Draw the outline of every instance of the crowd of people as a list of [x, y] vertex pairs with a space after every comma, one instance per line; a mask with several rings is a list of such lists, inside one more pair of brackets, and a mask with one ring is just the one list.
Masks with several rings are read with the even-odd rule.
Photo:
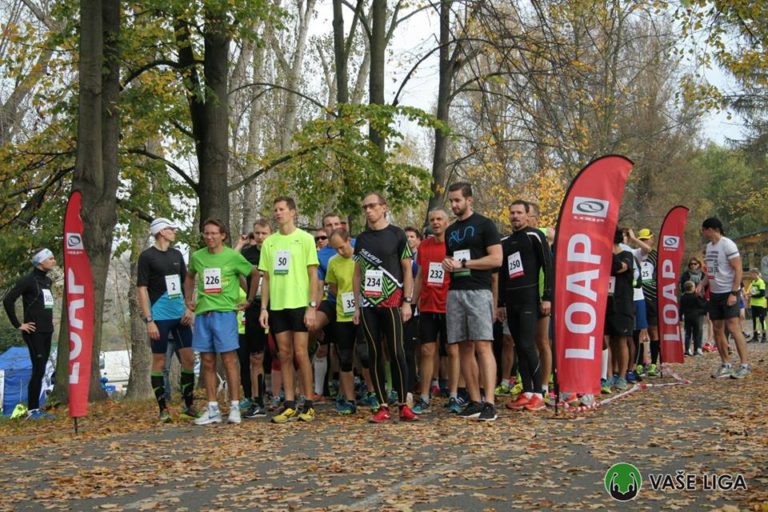
[[[415, 421], [432, 410], [433, 399], [441, 395], [448, 411], [462, 418], [489, 421], [498, 419], [496, 397], [509, 397], [504, 407], [516, 411], [539, 412], [559, 399], [571, 404], [594, 405], [593, 394], [553, 393], [552, 306], [554, 295], [553, 229], [538, 227], [538, 205], [519, 199], [508, 206], [512, 232], [502, 237], [492, 220], [474, 211], [472, 185], [459, 181], [447, 189], [450, 212], [440, 207], [429, 212], [425, 230], [390, 224], [386, 197], [376, 192], [367, 194], [361, 204], [367, 227], [354, 237], [338, 214], [327, 213], [313, 235], [297, 226], [297, 206], [291, 197], [277, 197], [272, 204], [273, 222], [258, 219], [250, 233], [232, 241], [223, 221], [209, 218], [201, 226], [205, 247], [191, 253], [188, 266], [173, 244], [178, 226], [161, 217], [149, 226], [155, 243], [139, 257], [136, 289], [152, 352], [151, 382], [162, 422], [174, 421], [167, 402], [171, 384], [162, 372], [174, 351], [181, 361], [180, 386], [184, 402], [179, 415], [200, 425], [223, 423], [216, 359], [220, 356], [229, 403], [226, 420], [229, 424], [271, 415], [271, 422], [314, 421], [317, 404], [333, 398], [337, 415], [354, 415], [361, 406], [371, 410], [370, 422]], [[765, 341], [766, 287], [760, 273], [752, 269], [742, 290], [742, 262], [736, 245], [725, 236], [721, 221], [709, 217], [700, 228], [707, 241], [703, 261], [692, 255], [680, 280], [680, 305], [687, 356], [703, 355], [703, 330], [707, 321], [721, 360], [712, 377], [742, 379], [751, 373], [741, 321], [748, 303], [753, 321], [752, 341]], [[656, 296], [657, 255], [651, 229], [616, 228], [602, 350], [601, 394], [612, 394], [659, 373], [661, 363]], [[29, 417], [43, 417], [36, 399], [50, 348], [53, 300], [48, 272], [57, 264], [47, 248], [33, 256], [34, 270], [5, 295], [4, 306], [13, 325], [20, 329], [33, 361], [33, 377], [29, 390]], [[194, 353], [199, 352], [207, 405], [198, 410], [194, 405]], [[728, 336], [734, 340], [739, 366], [730, 364]], [[24, 323], [15, 318], [15, 301], [23, 296]]]

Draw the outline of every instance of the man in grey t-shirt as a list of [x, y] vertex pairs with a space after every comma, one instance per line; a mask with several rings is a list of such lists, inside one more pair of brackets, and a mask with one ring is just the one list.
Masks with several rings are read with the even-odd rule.
[[[708, 312], [713, 325], [714, 334], [721, 360], [721, 364], [713, 374], [713, 378], [730, 378], [741, 379], [747, 377], [751, 371], [747, 359], [747, 347], [743, 336], [739, 313], [738, 301], [741, 291], [742, 267], [740, 255], [736, 244], [724, 235], [723, 226], [719, 219], [712, 217], [704, 220], [702, 224], [702, 234], [708, 241], [705, 252], [707, 271], [697, 290], [700, 295], [706, 287], [710, 287], [710, 298]], [[728, 343], [725, 331], [725, 326], [734, 338], [740, 361], [740, 367], [734, 370], [728, 360]]]

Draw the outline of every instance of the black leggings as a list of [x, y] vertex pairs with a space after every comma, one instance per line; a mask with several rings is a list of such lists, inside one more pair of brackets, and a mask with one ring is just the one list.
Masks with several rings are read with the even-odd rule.
[[762, 327], [761, 332], [766, 332], [765, 328], [766, 308], [759, 306], [751, 306], [752, 318], [753, 329], [753, 333], [758, 332], [757, 325], [758, 318]]
[[357, 326], [352, 322], [337, 322], [334, 325], [334, 338], [340, 365], [341, 372], [351, 372], [353, 368], [353, 360]]
[[22, 333], [22, 336], [28, 347], [32, 364], [32, 373], [28, 388], [28, 408], [31, 410], [39, 408], [39, 399], [41, 394], [42, 384], [48, 359], [50, 355], [51, 348], [52, 332], [42, 333], [35, 332], [33, 333]]
[[521, 377], [524, 392], [530, 392], [541, 393], [541, 370], [538, 353], [535, 341], [535, 335], [538, 316], [538, 303], [507, 303], [507, 320], [511, 335], [514, 341], [514, 346], [517, 357], [519, 372]]
[[403, 343], [403, 327], [398, 307], [391, 308], [381, 307], [379, 308], [362, 308], [362, 322], [364, 335], [369, 349], [370, 367], [374, 390], [380, 403], [387, 404], [385, 380], [383, 345], [386, 341], [386, 349], [390, 356], [390, 368], [394, 388], [401, 403], [405, 402], [405, 388], [407, 380], [407, 368]]

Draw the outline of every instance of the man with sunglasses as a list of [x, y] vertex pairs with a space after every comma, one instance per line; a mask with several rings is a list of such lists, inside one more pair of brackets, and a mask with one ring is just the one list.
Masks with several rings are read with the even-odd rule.
[[192, 348], [192, 331], [191, 326], [194, 316], [193, 312], [185, 306], [183, 283], [186, 276], [186, 268], [182, 254], [171, 246], [176, 238], [177, 225], [166, 218], [157, 218], [150, 224], [150, 231], [154, 239], [154, 245], [140, 254], [138, 262], [137, 296], [143, 319], [146, 325], [152, 353], [151, 374], [151, 383], [159, 408], [160, 420], [165, 423], [171, 422], [172, 418], [167, 405], [163, 372], [170, 335], [177, 345], [181, 364], [180, 387], [185, 404], [180, 417], [186, 419], [196, 419], [201, 414], [193, 407], [194, 375], [194, 354]]

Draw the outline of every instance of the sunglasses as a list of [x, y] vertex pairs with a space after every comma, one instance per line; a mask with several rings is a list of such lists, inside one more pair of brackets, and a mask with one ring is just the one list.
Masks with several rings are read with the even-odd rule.
[[689, 266], [699, 266], [699, 263], [697, 262], [691, 262], [690, 261]]
[[315, 237], [315, 241], [326, 240], [328, 239], [328, 237], [323, 235], [324, 236], [317, 236]]

